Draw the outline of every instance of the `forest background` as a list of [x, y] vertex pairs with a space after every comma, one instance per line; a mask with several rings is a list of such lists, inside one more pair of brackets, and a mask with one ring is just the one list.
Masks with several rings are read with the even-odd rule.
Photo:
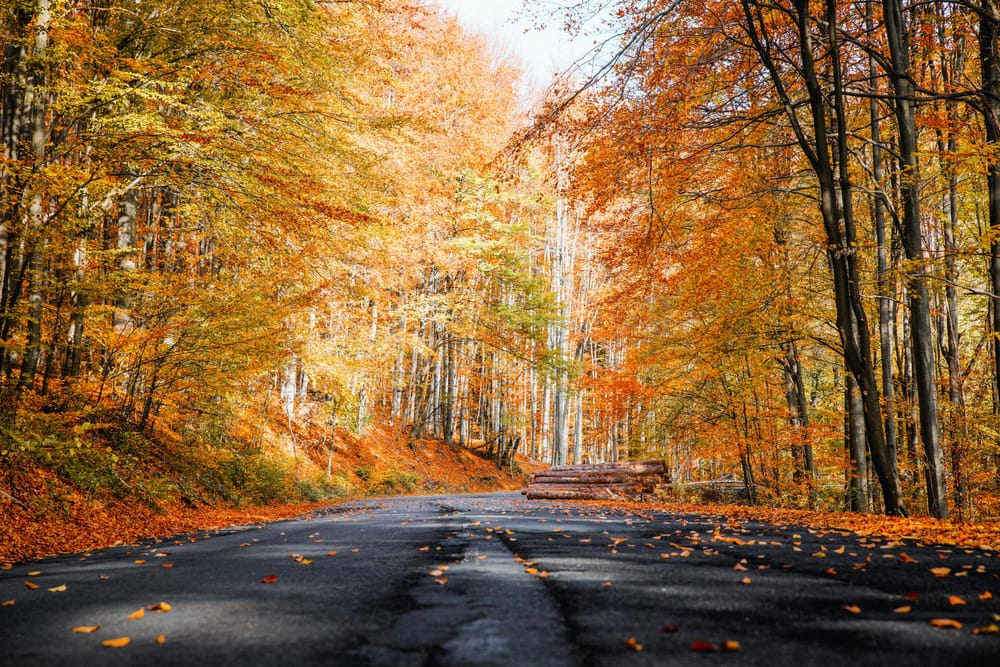
[[[750, 504], [989, 521], [1000, 513], [1000, 155], [1000, 11], [992, 0], [952, 2], [843, 1], [578, 0], [535, 18], [593, 35], [594, 51], [554, 83], [542, 104], [526, 112], [519, 93], [519, 66], [431, 2], [266, 0], [4, 1], [0, 189], [0, 492], [7, 558], [60, 548], [51, 526], [154, 525], [161, 515], [194, 515], [198, 509], [330, 498], [370, 491], [459, 490], [520, 483], [508, 474], [529, 460], [554, 463], [654, 458], [665, 459], [680, 490], [706, 482], [738, 479]], [[461, 476], [475, 449], [497, 465]]]

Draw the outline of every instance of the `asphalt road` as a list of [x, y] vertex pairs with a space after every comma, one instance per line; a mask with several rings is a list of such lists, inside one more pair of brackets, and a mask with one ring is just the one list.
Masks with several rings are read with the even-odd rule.
[[[922, 665], [1000, 665], [1000, 634], [972, 631], [995, 623], [1000, 610], [1000, 553], [951, 547], [890, 542], [840, 531], [733, 521], [724, 516], [624, 512], [568, 503], [524, 501], [519, 493], [382, 499], [343, 503], [299, 520], [180, 536], [168, 540], [16, 565], [0, 575], [0, 665], [547, 665]], [[128, 636], [129, 644], [115, 649], [101, 642]], [[938, 618], [959, 622], [962, 628], [934, 626]], [[73, 630], [99, 625], [92, 633]]]

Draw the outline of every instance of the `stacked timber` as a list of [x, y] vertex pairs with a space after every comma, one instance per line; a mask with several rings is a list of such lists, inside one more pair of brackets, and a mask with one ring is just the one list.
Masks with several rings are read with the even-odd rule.
[[656, 485], [669, 484], [669, 473], [665, 461], [629, 461], [625, 462], [555, 466], [534, 474], [529, 485], [523, 492], [529, 499], [579, 499], [583, 500], [638, 499], [654, 492]]

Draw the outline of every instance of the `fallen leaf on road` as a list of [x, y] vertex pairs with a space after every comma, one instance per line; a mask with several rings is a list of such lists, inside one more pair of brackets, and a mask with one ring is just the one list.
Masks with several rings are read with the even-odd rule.
[[149, 606], [149, 610], [154, 611], [158, 613], [166, 613], [172, 611], [172, 607], [170, 604], [161, 601], [161, 602]]
[[66, 583], [55, 587], [49, 588], [48, 589], [49, 592], [65, 592], [67, 589]]
[[948, 598], [949, 604], [952, 606], [956, 606], [965, 605], [966, 601], [962, 598], [958, 596], [954, 595], [949, 595]]
[[694, 640], [690, 646], [690, 650], [694, 652], [715, 652], [719, 650], [719, 646], [710, 642], [703, 640]]
[[272, 574], [267, 576], [262, 579], [261, 580], [262, 583], [269, 584], [277, 582], [278, 579], [277, 576]]
[[679, 631], [679, 626], [675, 624], [667, 624], [660, 627], [660, 631], [666, 633], [674, 633]]
[[946, 578], [951, 572], [951, 568], [945, 567], [936, 567], [934, 568], [930, 568], [930, 572], [936, 577], [941, 578]]
[[174, 567], [173, 563], [163, 563], [161, 566], [162, 568], [167, 569], [171, 569]]
[[529, 574], [536, 574], [538, 573], [538, 569], [533, 567], [525, 568], [525, 572]]
[[1000, 627], [996, 624], [990, 624], [985, 626], [974, 628], [972, 632], [974, 635], [985, 634], [1000, 634]]
[[626, 646], [630, 649], [634, 651], [643, 651], [643, 645], [637, 641], [635, 637], [629, 637], [626, 641]]
[[39, 586], [38, 585], [34, 583], [29, 581], [25, 581], [24, 583], [25, 587], [29, 589], [30, 590], [35, 590], [39, 588]]
[[428, 574], [433, 577], [439, 577], [443, 575], [443, 571], [440, 569], [432, 569]]
[[35, 571], [31, 571], [27, 573], [27, 576], [32, 577], [38, 576], [42, 574], [42, 571], [36, 570]]
[[936, 628], [944, 628], [961, 629], [963, 624], [953, 619], [939, 618], [937, 619], [932, 619], [929, 623]]
[[335, 550], [331, 550], [333, 551], [329, 551], [325, 554], [328, 556], [335, 556], [337, 555], [337, 551]]
[[893, 610], [894, 613], [909, 613], [912, 609], [912, 607], [908, 605], [904, 605], [906, 606], [901, 606], [894, 609]]
[[95, 625], [93, 626], [79, 626], [72, 628], [72, 632], [77, 633], [91, 633], [96, 631], [100, 629], [100, 625]]
[[2, 601], [4, 602], [0, 603], [0, 607], [7, 607], [14, 606], [14, 605], [16, 601], [15, 599], [9, 599], [11, 600]]
[[146, 560], [140, 559], [138, 559], [134, 561], [134, 564], [140, 565], [146, 563]]
[[612, 582], [610, 581], [603, 581], [601, 585], [606, 588], [612, 586]]
[[833, 568], [828, 568], [823, 572], [828, 575], [835, 576], [837, 575], [837, 570]]
[[107, 647], [118, 648], [126, 646], [131, 642], [130, 637], [120, 637], [112, 639], [109, 639], [102, 641], [102, 645]]
[[128, 615], [128, 619], [138, 619], [142, 618], [145, 614], [145, 610], [141, 608]]
[[437, 584], [442, 585], [446, 584], [448, 580], [447, 581], [447, 577], [442, 577], [440, 578], [436, 578], [435, 581]]
[[899, 556], [899, 560], [904, 563], [917, 563], [918, 561], [908, 556], [905, 552], [901, 552]]
[[989, 591], [985, 591], [979, 595], [979, 599], [982, 600], [988, 600], [993, 598], [993, 594]]
[[919, 594], [915, 592], [909, 592], [904, 595], [905, 600], [906, 599], [912, 601], [917, 601], [919, 598]]
[[842, 605], [842, 609], [850, 613], [857, 614], [861, 613], [861, 609], [860, 606], [854, 605]]
[[740, 649], [740, 645], [738, 641], [734, 640], [728, 640], [722, 643], [722, 650], [730, 652], [737, 651]]
[[749, 577], [744, 577], [741, 581], [741, 583], [746, 584], [750, 584], [751, 582], [751, 578]]
[[154, 642], [158, 644], [162, 644], [165, 643], [165, 636], [161, 634], [157, 636], [154, 640]]

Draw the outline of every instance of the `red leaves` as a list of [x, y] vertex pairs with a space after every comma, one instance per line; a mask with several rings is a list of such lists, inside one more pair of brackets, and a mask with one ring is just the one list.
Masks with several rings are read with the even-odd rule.
[[740, 643], [735, 640], [726, 640], [721, 645], [703, 640], [694, 640], [690, 646], [691, 652], [717, 652], [721, 651], [730, 652], [734, 652], [740, 650]]
[[271, 574], [261, 579], [261, 583], [270, 584], [274, 583], [278, 581], [278, 576]]

